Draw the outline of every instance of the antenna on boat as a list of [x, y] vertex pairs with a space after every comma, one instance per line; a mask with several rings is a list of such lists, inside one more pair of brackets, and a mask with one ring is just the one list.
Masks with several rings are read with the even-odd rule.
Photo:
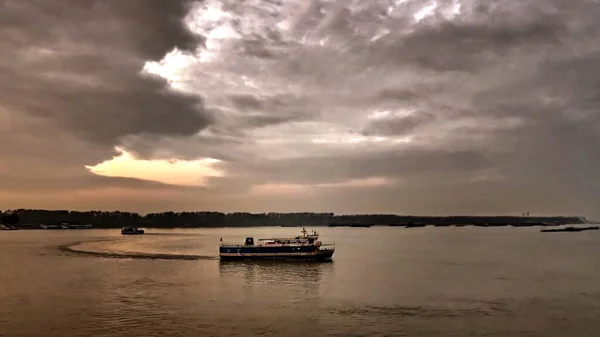
[[307, 232], [305, 229], [305, 227], [302, 228], [303, 237], [305, 237]]

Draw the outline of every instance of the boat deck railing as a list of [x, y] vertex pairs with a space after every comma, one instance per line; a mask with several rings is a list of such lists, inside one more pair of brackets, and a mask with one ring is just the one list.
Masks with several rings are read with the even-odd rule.
[[226, 242], [222, 242], [221, 241], [220, 246], [237, 247], [242, 247], [246, 245], [238, 243], [237, 242], [235, 243]]
[[[237, 243], [233, 243], [223, 242], [219, 245], [222, 247], [226, 246], [227, 247], [270, 247], [268, 246], [275, 247], [283, 247], [290, 246], [294, 247], [303, 246], [310, 246], [310, 244], [302, 244], [304, 243], [298, 244], [294, 243], [290, 244], [270, 245], [254, 244], [256, 245], [248, 245]], [[335, 250], [335, 245], [333, 244], [322, 244], [318, 246], [320, 251], [321, 250]]]

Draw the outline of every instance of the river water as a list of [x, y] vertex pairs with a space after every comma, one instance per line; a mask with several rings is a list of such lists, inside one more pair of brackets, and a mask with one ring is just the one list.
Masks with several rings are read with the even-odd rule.
[[279, 262], [275, 263], [221, 262], [217, 259], [219, 238], [225, 241], [242, 241], [245, 236], [263, 237], [300, 234], [298, 228], [263, 228], [180, 229], [166, 230], [150, 229], [142, 236], [121, 236], [118, 230], [0, 231], [0, 336], [257, 336], [595, 336], [600, 332], [600, 232], [558, 233], [540, 233], [538, 228], [403, 228], [383, 227], [361, 228], [317, 228], [323, 241], [337, 244], [334, 259], [329, 263]]

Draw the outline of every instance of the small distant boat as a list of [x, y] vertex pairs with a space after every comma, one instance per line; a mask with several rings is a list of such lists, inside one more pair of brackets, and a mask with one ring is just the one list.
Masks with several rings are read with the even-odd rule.
[[136, 227], [125, 227], [121, 230], [121, 234], [124, 235], [137, 235], [144, 234], [144, 230]]
[[15, 226], [1, 224], [0, 226], [0, 230], [18, 230], [18, 228], [14, 227]]
[[318, 261], [331, 259], [335, 249], [334, 244], [324, 244], [318, 240], [318, 233], [315, 231], [308, 235], [304, 227], [302, 230], [302, 236], [287, 238], [278, 238], [258, 239], [256, 244], [253, 237], [248, 237], [243, 244], [229, 244], [221, 242], [219, 249], [219, 255], [221, 260], [309, 260]]

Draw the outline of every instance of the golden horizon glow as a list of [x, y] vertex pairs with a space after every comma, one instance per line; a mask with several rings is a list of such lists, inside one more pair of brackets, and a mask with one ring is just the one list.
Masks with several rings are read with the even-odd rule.
[[225, 173], [213, 166], [221, 161], [216, 159], [208, 158], [187, 161], [185, 160], [169, 159], [151, 160], [137, 159], [124, 149], [116, 147], [116, 149], [120, 154], [111, 159], [92, 166], [85, 166], [89, 171], [97, 175], [109, 177], [134, 178], [174, 185], [193, 186], [205, 186], [209, 177], [221, 177]]
[[397, 184], [396, 180], [384, 177], [368, 177], [370, 178], [358, 179], [352, 179], [347, 181], [332, 183], [308, 184], [271, 183], [256, 185], [252, 186], [251, 194], [258, 195], [290, 195], [315, 192], [315, 189], [320, 188], [332, 188], [355, 187], [366, 188]]

